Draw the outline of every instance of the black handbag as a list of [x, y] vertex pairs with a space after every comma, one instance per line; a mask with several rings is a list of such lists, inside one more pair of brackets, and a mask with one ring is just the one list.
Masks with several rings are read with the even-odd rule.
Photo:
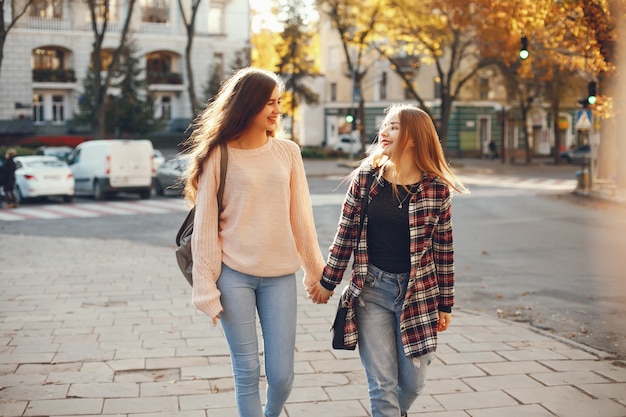
[[[177, 247], [175, 251], [176, 260], [183, 275], [191, 286], [193, 286], [192, 270], [193, 266], [193, 260], [191, 246], [191, 239], [193, 230], [195, 211], [195, 206], [188, 213], [176, 235], [176, 243]], [[220, 181], [217, 194], [218, 206], [218, 219], [222, 209], [222, 203], [226, 173], [228, 156], [225, 143], [220, 144], [221, 157], [220, 170]]]
[[[335, 318], [331, 327], [332, 335], [332, 348], [338, 350], [355, 350], [358, 340], [358, 331], [356, 321], [356, 311], [354, 307], [355, 299], [351, 299], [348, 285], [343, 290], [339, 300]], [[373, 174], [369, 176], [365, 194], [362, 201], [362, 207], [360, 215], [360, 220], [355, 250], [358, 246], [369, 201], [369, 192], [374, 178]]]

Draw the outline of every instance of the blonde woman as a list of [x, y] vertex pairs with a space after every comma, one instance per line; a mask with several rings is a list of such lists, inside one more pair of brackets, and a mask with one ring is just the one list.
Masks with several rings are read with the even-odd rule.
[[[389, 108], [379, 130], [377, 146], [355, 172], [344, 202], [338, 228], [320, 283], [308, 289], [310, 298], [317, 303], [325, 303], [341, 280], [352, 253], [355, 259], [349, 290], [349, 300], [355, 306], [360, 357], [367, 375], [372, 417], [393, 417], [404, 416], [423, 389], [431, 356], [437, 345], [437, 332], [445, 331], [449, 327], [454, 299], [454, 267], [451, 216], [451, 189], [461, 193], [466, 191], [447, 166], [434, 125], [429, 115], [415, 106], [395, 105]], [[363, 198], [370, 198], [359, 242], [355, 248]], [[365, 196], [369, 176], [375, 176], [369, 194]]]
[[[241, 417], [274, 417], [279, 416], [293, 386], [296, 324], [296, 289], [295, 272], [301, 268], [305, 269], [305, 285], [310, 286], [320, 279], [325, 263], [318, 244], [309, 192], [299, 146], [293, 142], [279, 138], [280, 128], [282, 83], [274, 73], [255, 68], [247, 68], [238, 71], [223, 84], [218, 94], [196, 121], [190, 140], [192, 149], [184, 195], [196, 208], [192, 241], [193, 265], [193, 304], [212, 319], [214, 326], [220, 321], [229, 346], [232, 362], [238, 412]], [[267, 388], [265, 405], [262, 409], [259, 390], [260, 362], [256, 328], [257, 313], [262, 330]], [[226, 144], [228, 156], [222, 211], [218, 216], [217, 193], [220, 175], [220, 144]]]

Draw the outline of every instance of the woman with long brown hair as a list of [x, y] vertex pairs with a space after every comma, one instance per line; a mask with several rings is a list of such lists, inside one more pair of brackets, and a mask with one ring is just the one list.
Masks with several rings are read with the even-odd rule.
[[[293, 386], [297, 303], [295, 273], [302, 267], [305, 271], [305, 285], [309, 286], [319, 280], [325, 264], [317, 240], [309, 192], [299, 146], [293, 142], [280, 138], [281, 98], [282, 84], [276, 74], [256, 68], [247, 68], [238, 71], [225, 82], [215, 98], [197, 120], [190, 138], [191, 156], [185, 188], [185, 198], [196, 207], [192, 240], [193, 266], [193, 305], [212, 318], [214, 326], [220, 321], [230, 349], [239, 415], [243, 417], [278, 417]], [[262, 330], [267, 388], [265, 405], [262, 409], [259, 390], [260, 364], [256, 325], [257, 314]], [[228, 157], [222, 205], [222, 211], [218, 213], [217, 193], [220, 180], [220, 144], [225, 144]]]
[[[451, 310], [454, 303], [454, 267], [451, 216], [451, 189], [461, 193], [467, 191], [447, 166], [433, 121], [424, 111], [410, 105], [395, 105], [389, 108], [379, 130], [378, 143], [355, 172], [343, 205], [337, 233], [332, 244], [321, 282], [308, 289], [310, 298], [317, 303], [325, 303], [341, 280], [352, 254], [355, 260], [346, 300], [355, 308], [360, 358], [367, 374], [372, 417], [391, 417], [406, 416], [409, 409], [424, 387], [428, 367], [437, 345], [437, 333], [447, 329], [451, 320]], [[358, 232], [364, 198], [369, 198], [360, 238]], [[374, 176], [371, 188], [367, 189], [368, 180]]]

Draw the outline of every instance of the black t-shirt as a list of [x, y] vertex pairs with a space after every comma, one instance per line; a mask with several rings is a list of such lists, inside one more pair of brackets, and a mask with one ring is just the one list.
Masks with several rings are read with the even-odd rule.
[[[367, 228], [369, 262], [384, 271], [394, 273], [410, 272], [410, 239], [408, 223], [408, 210], [410, 197], [404, 187], [398, 186], [399, 195], [394, 197], [392, 185], [385, 180], [383, 186], [377, 196], [370, 202], [367, 210], [368, 218], [368, 230]], [[408, 186], [415, 192], [417, 185]]]

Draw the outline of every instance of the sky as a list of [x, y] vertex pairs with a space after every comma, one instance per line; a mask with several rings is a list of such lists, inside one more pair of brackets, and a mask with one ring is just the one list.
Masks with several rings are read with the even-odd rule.
[[[251, 23], [253, 32], [257, 32], [262, 29], [269, 29], [273, 31], [277, 31], [282, 32], [283, 27], [277, 16], [274, 13], [273, 9], [277, 8], [278, 0], [250, 0], [250, 5], [253, 12], [252, 15], [252, 21]], [[317, 14], [313, 7], [314, 0], [305, 0], [306, 3], [310, 5], [310, 14], [312, 18], [316, 18]]]

